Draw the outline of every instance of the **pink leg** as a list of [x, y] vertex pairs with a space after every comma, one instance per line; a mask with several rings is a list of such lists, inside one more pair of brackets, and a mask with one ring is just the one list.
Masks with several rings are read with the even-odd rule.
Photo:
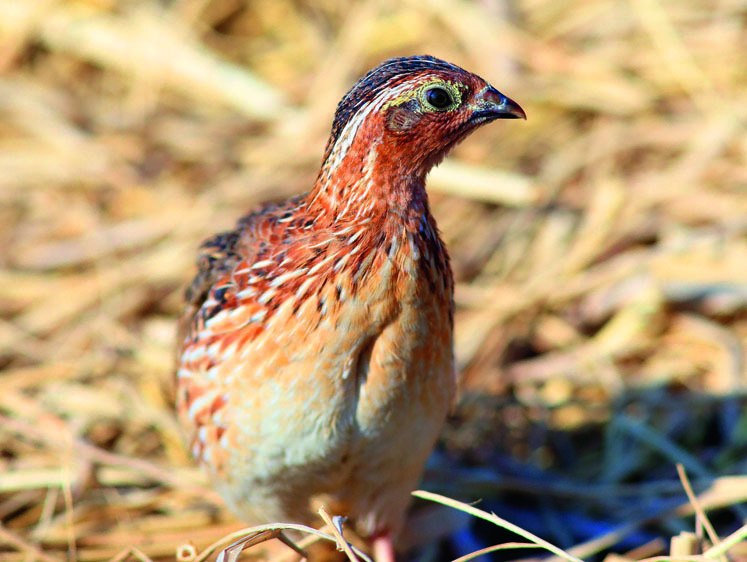
[[374, 537], [373, 544], [373, 558], [375, 562], [396, 562], [396, 559], [392, 539], [390, 533], [384, 533]]

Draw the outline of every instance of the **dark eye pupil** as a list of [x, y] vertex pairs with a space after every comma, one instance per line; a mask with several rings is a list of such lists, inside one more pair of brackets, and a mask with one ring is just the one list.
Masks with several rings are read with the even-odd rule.
[[452, 102], [451, 97], [445, 89], [441, 88], [431, 88], [426, 94], [426, 101], [432, 106], [438, 109], [442, 109], [448, 107]]

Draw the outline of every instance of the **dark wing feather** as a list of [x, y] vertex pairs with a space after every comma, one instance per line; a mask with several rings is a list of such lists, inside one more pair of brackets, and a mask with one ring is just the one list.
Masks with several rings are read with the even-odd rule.
[[186, 304], [199, 308], [204, 302], [211, 287], [218, 278], [231, 270], [240, 257], [235, 251], [240, 232], [236, 230], [217, 234], [203, 243], [200, 248], [197, 262], [198, 272], [185, 293]]
[[185, 291], [185, 309], [179, 321], [177, 333], [178, 340], [178, 353], [181, 354], [181, 348], [193, 325], [195, 316], [207, 299], [210, 292], [217, 281], [231, 271], [241, 259], [237, 249], [241, 232], [237, 229], [217, 234], [208, 239], [200, 246], [197, 262], [198, 271], [194, 278]]
[[[197, 262], [198, 271], [185, 293], [186, 308], [179, 321], [177, 334], [178, 340], [178, 352], [180, 356], [186, 338], [195, 324], [195, 317], [201, 309], [218, 282], [231, 273], [242, 260], [253, 262], [260, 256], [267, 245], [274, 237], [274, 231], [278, 225], [277, 219], [283, 215], [297, 209], [303, 197], [299, 196], [279, 204], [273, 203], [266, 203], [257, 210], [246, 215], [239, 220], [235, 229], [220, 233], [208, 239], [200, 246]], [[286, 224], [284, 230], [294, 225]]]

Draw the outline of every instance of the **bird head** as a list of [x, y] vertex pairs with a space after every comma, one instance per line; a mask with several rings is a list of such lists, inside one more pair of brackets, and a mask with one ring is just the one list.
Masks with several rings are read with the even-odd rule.
[[323, 164], [331, 171], [347, 161], [369, 166], [372, 159], [389, 166], [393, 172], [424, 177], [433, 165], [437, 164], [455, 145], [480, 126], [497, 119], [526, 119], [525, 113], [518, 104], [501, 93], [480, 77], [448, 62], [429, 56], [415, 56], [389, 59], [370, 71], [353, 86], [338, 105]]

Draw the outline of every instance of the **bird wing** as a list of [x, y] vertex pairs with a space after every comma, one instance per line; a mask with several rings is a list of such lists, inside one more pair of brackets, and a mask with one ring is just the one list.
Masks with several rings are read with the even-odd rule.
[[[185, 292], [186, 305], [178, 326], [178, 353], [181, 354], [190, 336], [194, 337], [200, 324], [205, 322], [211, 316], [230, 305], [227, 298], [236, 292], [236, 280], [234, 273], [240, 264], [251, 267], [256, 261], [261, 260], [266, 248], [272, 248], [285, 229], [277, 221], [278, 216], [297, 207], [300, 198], [295, 198], [280, 204], [267, 203], [241, 218], [234, 229], [215, 235], [203, 242], [199, 249], [197, 264], [198, 271]], [[211, 307], [212, 300], [216, 301]]]
[[200, 247], [197, 262], [198, 271], [185, 292], [186, 307], [179, 321], [178, 334], [179, 350], [180, 354], [186, 337], [190, 334], [196, 315], [206, 301], [211, 290], [219, 280], [231, 272], [241, 259], [236, 247], [240, 235], [237, 229], [217, 234], [205, 241]]
[[278, 205], [266, 205], [240, 219], [235, 229], [215, 235], [204, 242], [199, 250], [196, 275], [186, 291], [186, 306], [178, 324], [177, 379], [177, 407], [195, 458], [211, 457], [214, 468], [223, 462], [217, 456], [221, 449], [209, 447], [220, 439], [227, 427], [216, 415], [226, 402], [228, 379], [241, 350], [250, 345], [264, 329], [264, 319], [277, 309], [280, 294], [270, 299], [277, 290], [268, 285], [281, 269], [278, 265], [287, 253], [289, 229], [298, 237], [297, 224], [292, 224], [285, 218], [296, 217], [297, 198]]

